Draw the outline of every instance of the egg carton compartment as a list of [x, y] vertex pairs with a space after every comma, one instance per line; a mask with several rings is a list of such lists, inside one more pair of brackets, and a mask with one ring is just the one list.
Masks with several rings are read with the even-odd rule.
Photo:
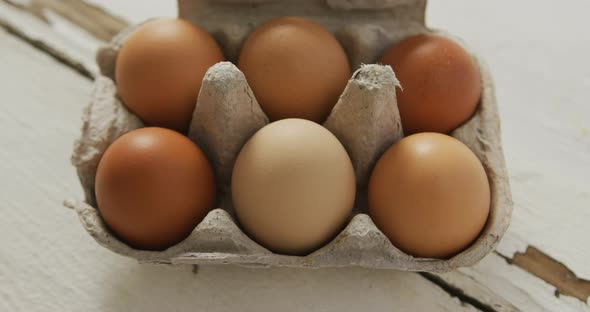
[[211, 67], [204, 78], [188, 134], [189, 138], [199, 145], [212, 162], [217, 178], [219, 208], [212, 210], [185, 240], [163, 251], [145, 251], [131, 248], [110, 232], [96, 207], [94, 180], [99, 161], [106, 148], [121, 135], [145, 126], [139, 118], [127, 110], [117, 95], [114, 74], [118, 49], [136, 26], [121, 32], [110, 44], [99, 51], [97, 59], [102, 75], [96, 79], [90, 102], [84, 111], [82, 133], [76, 143], [72, 157], [86, 195], [85, 201], [68, 200], [66, 204], [76, 210], [85, 229], [101, 245], [115, 252], [146, 263], [189, 264], [233, 264], [254, 267], [305, 267], [310, 268], [356, 266], [370, 268], [441, 272], [474, 264], [493, 250], [508, 227], [511, 218], [512, 202], [501, 142], [500, 125], [492, 79], [486, 65], [472, 53], [479, 66], [482, 82], [482, 94], [476, 114], [467, 122], [452, 132], [452, 136], [466, 144], [480, 159], [487, 173], [491, 189], [491, 208], [487, 223], [479, 237], [469, 248], [449, 259], [414, 258], [397, 249], [375, 225], [366, 213], [365, 189], [370, 172], [378, 159], [387, 148], [403, 137], [395, 90], [400, 85], [390, 66], [360, 64], [372, 64], [387, 47], [408, 36], [421, 33], [436, 33], [457, 40], [445, 33], [431, 30], [424, 25], [425, 0], [307, 0], [294, 3], [287, 0], [227, 0], [221, 1], [179, 0], [180, 17], [187, 19], [207, 30], [217, 39], [230, 61], [236, 61], [240, 45], [249, 33], [263, 22], [275, 17], [291, 15], [306, 17], [323, 25], [333, 32], [345, 48], [352, 66], [359, 69], [353, 74], [339, 100], [324, 124], [344, 145], [353, 163], [358, 185], [357, 203], [349, 223], [330, 243], [306, 256], [291, 256], [275, 254], [262, 247], [243, 233], [233, 215], [230, 190], [231, 171], [238, 153], [249, 137], [269, 122], [259, 105], [242, 72], [230, 62], [222, 62]]

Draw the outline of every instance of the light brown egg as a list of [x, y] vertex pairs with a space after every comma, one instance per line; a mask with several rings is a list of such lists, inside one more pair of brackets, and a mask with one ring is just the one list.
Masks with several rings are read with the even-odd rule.
[[301, 118], [321, 122], [328, 116], [344, 89], [351, 74], [350, 67], [344, 49], [332, 34], [319, 24], [306, 19], [295, 17], [284, 17], [272, 20], [259, 27], [248, 37], [241, 50], [239, 61], [239, 67], [244, 73], [261, 107], [271, 121], [287, 118]]
[[121, 49], [117, 58], [116, 71], [116, 82], [119, 94], [127, 107], [149, 125], [163, 127], [182, 132], [187, 130], [195, 107], [202, 80], [208, 68], [224, 59], [220, 48], [211, 36], [203, 30], [189, 22], [179, 19], [161, 19], [148, 22], [141, 26], [130, 36]]
[[125, 134], [110, 145], [100, 161], [97, 172], [95, 189], [99, 211], [110, 229], [131, 246], [139, 249], [162, 250], [175, 244], [187, 237], [213, 206], [216, 191], [213, 171], [208, 160], [200, 149], [189, 139], [174, 131], [161, 128], [143, 128]]
[[247, 233], [263, 246], [277, 253], [296, 255], [305, 255], [317, 249], [329, 241], [342, 229], [349, 217], [354, 204], [356, 187], [354, 171], [348, 154], [335, 136], [318, 124], [302, 119], [286, 119], [269, 124], [261, 129], [245, 144], [236, 161], [232, 178], [232, 192], [234, 208], [239, 221]]
[[424, 34], [410, 37], [398, 43], [384, 53], [379, 63], [392, 66], [403, 88], [396, 89], [398, 105], [405, 134], [410, 134], [420, 132], [431, 132], [448, 133], [468, 120], [475, 113], [481, 92], [481, 87], [479, 70], [469, 53], [458, 44], [449, 39], [440, 36]]
[[449, 136], [436, 133], [420, 133], [404, 138], [385, 152], [373, 170], [369, 185], [368, 195], [370, 215], [377, 226], [391, 241], [393, 245], [410, 255], [428, 258], [448, 258], [464, 250], [478, 237], [486, 222], [490, 207], [490, 189], [484, 168], [473, 152], [461, 142]]

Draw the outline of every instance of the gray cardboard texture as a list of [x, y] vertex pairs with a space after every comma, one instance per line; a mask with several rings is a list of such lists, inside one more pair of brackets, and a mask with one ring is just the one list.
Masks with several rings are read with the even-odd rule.
[[97, 242], [114, 252], [134, 258], [141, 262], [180, 264], [234, 264], [255, 267], [306, 267], [311, 268], [353, 266], [372, 268], [440, 272], [474, 264], [493, 250], [506, 230], [510, 221], [512, 206], [511, 196], [501, 143], [500, 126], [492, 79], [486, 66], [474, 55], [480, 68], [483, 88], [480, 106], [475, 115], [465, 124], [453, 132], [453, 136], [466, 144], [481, 160], [488, 174], [492, 193], [491, 213], [485, 228], [474, 244], [466, 250], [448, 260], [414, 258], [400, 251], [379, 231], [366, 213], [364, 188], [373, 166], [384, 150], [403, 136], [394, 90], [399, 84], [390, 66], [360, 64], [372, 64], [385, 49], [408, 35], [432, 32], [424, 24], [425, 0], [356, 0], [352, 1], [318, 0], [291, 1], [285, 0], [235, 0], [231, 1], [179, 0], [180, 16], [199, 25], [211, 33], [221, 45], [229, 61], [236, 61], [241, 43], [256, 26], [270, 18], [288, 15], [304, 16], [316, 21], [333, 31], [345, 48], [355, 72], [324, 126], [333, 132], [345, 146], [354, 164], [359, 188], [358, 203], [351, 221], [335, 239], [320, 249], [304, 257], [276, 255], [257, 244], [242, 232], [232, 216], [229, 188], [233, 163], [241, 147], [251, 135], [268, 123], [268, 119], [261, 110], [244, 76], [237, 67], [226, 61], [210, 68], [205, 76], [188, 136], [202, 148], [215, 166], [221, 202], [218, 209], [213, 209], [184, 241], [162, 252], [134, 250], [110, 234], [97, 209], [94, 194], [94, 179], [98, 163], [106, 148], [118, 137], [127, 132], [144, 126], [140, 120], [126, 109], [117, 97], [113, 77], [118, 49], [133, 28], [124, 31], [108, 46], [99, 51], [97, 59], [103, 75], [95, 81], [93, 95], [83, 117], [82, 135], [76, 143], [72, 158], [86, 194], [85, 202], [67, 201], [66, 205], [76, 210], [84, 227]]

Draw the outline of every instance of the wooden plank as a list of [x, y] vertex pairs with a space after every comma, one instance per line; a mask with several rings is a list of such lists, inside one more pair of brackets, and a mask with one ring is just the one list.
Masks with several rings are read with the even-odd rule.
[[17, 28], [6, 22], [0, 19], [0, 26], [5, 31], [17, 37], [23, 41], [28, 43], [35, 48], [41, 50], [52, 57], [57, 61], [73, 69], [82, 75], [90, 79], [93, 79], [96, 73], [92, 72], [88, 69], [81, 63], [62, 52], [45, 43], [44, 41], [37, 39], [31, 37]]
[[529, 246], [525, 253], [517, 253], [512, 260], [512, 263], [522, 268], [528, 272], [542, 279], [548, 283], [556, 287], [556, 295], [564, 295], [574, 297], [582, 301], [586, 301], [590, 296], [590, 281], [578, 278], [573, 272], [563, 265], [537, 249]]
[[[430, 2], [428, 14], [430, 24], [449, 30], [468, 41], [491, 63], [499, 88], [500, 111], [503, 119], [505, 151], [508, 167], [511, 174], [515, 206], [512, 226], [497, 250], [510, 259], [518, 252], [524, 253], [529, 246], [534, 246], [566, 266], [582, 279], [590, 280], [590, 268], [582, 260], [590, 257], [590, 248], [576, 248], [586, 244], [585, 222], [590, 218], [590, 194], [585, 186], [590, 184], [590, 126], [585, 116], [590, 115], [590, 107], [584, 103], [590, 95], [588, 66], [577, 66], [590, 52], [590, 41], [578, 40], [578, 29], [590, 29], [590, 21], [582, 16], [588, 7], [587, 0], [574, 0], [568, 6], [576, 17], [559, 15], [560, 27], [555, 27], [547, 20], [556, 20], [553, 2], [521, 1], [517, 3], [506, 0], [479, 5], [471, 1], [456, 1], [452, 3]], [[91, 0], [93, 4], [110, 10], [135, 22], [157, 15], [173, 15], [176, 9], [176, 1], [150, 1], [140, 6], [127, 1]], [[38, 33], [38, 27], [19, 22], [30, 33]], [[526, 24], [521, 18], [533, 6], [536, 14], [528, 15]], [[556, 47], [550, 37], [560, 38], [560, 49]], [[557, 109], [556, 103], [565, 102], [567, 109]], [[81, 61], [91, 68], [95, 71], [94, 62]], [[50, 35], [36, 35], [55, 43]], [[86, 51], [84, 59], [93, 58], [93, 52]], [[66, 47], [62, 51], [69, 56], [73, 49]], [[547, 62], [548, 59], [565, 60], [566, 64], [559, 62]], [[570, 90], [563, 94], [549, 90]], [[548, 220], [555, 222], [558, 226], [548, 226]], [[458, 12], [470, 12], [457, 18]], [[497, 16], [502, 16], [503, 22], [497, 23]], [[547, 94], [530, 90], [548, 90]], [[68, 17], [74, 14], [61, 14]], [[524, 47], [536, 47], [529, 50]], [[558, 143], [550, 145], [549, 141]]]
[[590, 54], [590, 40], [582, 40], [584, 30], [590, 29], [590, 21], [586, 16], [590, 3], [584, 0], [573, 0], [562, 6], [553, 1], [508, 1], [477, 2], [464, 0], [447, 2], [429, 1], [429, 25], [443, 28], [461, 37], [478, 51], [489, 63], [496, 81], [500, 112], [502, 119], [504, 148], [513, 191], [514, 207], [512, 224], [497, 250], [505, 257], [513, 258], [516, 253], [525, 253], [529, 246], [533, 246], [565, 266], [580, 278], [590, 280], [588, 229], [590, 217], [590, 142], [590, 104], [590, 66], [585, 65]]
[[19, 33], [21, 38], [25, 38], [30, 42], [35, 42], [38, 48], [43, 48], [50, 53], [55, 54], [59, 54], [63, 59], [67, 59], [69, 63], [76, 64], [82, 71], [94, 74], [98, 72], [98, 67], [95, 61], [95, 55], [96, 51], [102, 42], [83, 30], [77, 28], [69, 21], [56, 14], [52, 14], [50, 10], [41, 15], [48, 20], [41, 19], [37, 13], [33, 14], [34, 11], [27, 11], [6, 3], [4, 0], [0, 0], [0, 26], [12, 32]]
[[[590, 198], [587, 187], [590, 183], [590, 138], [588, 134], [590, 110], [586, 103], [590, 95], [590, 67], [580, 65], [590, 53], [590, 41], [579, 41], [579, 30], [590, 28], [590, 21], [583, 17], [583, 12], [588, 9], [588, 3], [580, 0], [568, 1], [568, 10], [558, 10], [552, 1], [503, 1], [484, 3], [469, 1], [429, 2], [429, 22], [431, 26], [440, 27], [462, 38], [478, 51], [490, 65], [496, 81], [503, 131], [504, 148], [513, 191], [514, 207], [512, 224], [497, 250], [498, 254], [490, 256], [479, 264], [441, 277], [450, 284], [459, 283], [462, 290], [485, 302], [487, 294], [477, 289], [484, 287], [524, 311], [587, 311], [589, 300], [587, 290], [590, 269], [585, 260], [590, 257], [586, 231], [590, 216]], [[539, 262], [535, 253], [526, 250], [536, 250], [546, 256]], [[558, 288], [567, 290], [557, 297]]]
[[[476, 280], [471, 278], [467, 275], [458, 271], [455, 271], [443, 274], [422, 273], [423, 276], [463, 301], [471, 304], [483, 311], [508, 312], [521, 311], [518, 307], [496, 293], [486, 285], [483, 284]], [[533, 303], [526, 303], [530, 305]]]
[[195, 276], [189, 267], [177, 268], [143, 265], [116, 255], [97, 245], [78, 224], [75, 214], [61, 206], [61, 200], [70, 197], [83, 197], [75, 172], [69, 161], [73, 141], [79, 133], [81, 111], [90, 91], [91, 81], [59, 63], [49, 56], [0, 29], [0, 58], [3, 62], [0, 74], [1, 111], [0, 152], [0, 197], [4, 201], [0, 208], [0, 227], [3, 239], [0, 272], [0, 311], [165, 311], [173, 305], [175, 310], [233, 311], [374, 310], [390, 309], [432, 311], [478, 311], [474, 307], [459, 300], [415, 273], [357, 269], [306, 270], [302, 269], [249, 269], [237, 267], [202, 267]]
[[[542, 70], [547, 66], [555, 66], [551, 72], [560, 73], [564, 64], [547, 62], [538, 58], [533, 62], [523, 62], [516, 66], [514, 62], [502, 56], [509, 55], [514, 59], [525, 60], [529, 51], [515, 40], [532, 38], [531, 46], [545, 45], [538, 53], [548, 50], [553, 51], [555, 59], [569, 59], [573, 63], [578, 62], [590, 53], [590, 41], [580, 43], [575, 29], [590, 29], [590, 22], [582, 16], [575, 18], [562, 15], [560, 29], [546, 22], [554, 17], [554, 3], [523, 1], [516, 4], [507, 0], [483, 5], [468, 1], [459, 1], [451, 3], [430, 2], [427, 15], [430, 23], [459, 35], [479, 49], [484, 58], [493, 61], [494, 72], [498, 73], [500, 106], [504, 123], [505, 151], [512, 180], [515, 203], [514, 222], [498, 251], [508, 258], [518, 257], [514, 264], [526, 268], [527, 258], [526, 249], [537, 245], [548, 251], [554, 261], [544, 262], [542, 270], [528, 271], [537, 276], [555, 274], [554, 278], [547, 281], [554, 285], [564, 278], [573, 282], [570, 287], [588, 287], [588, 283], [582, 278], [590, 279], [590, 266], [585, 265], [584, 259], [590, 257], [590, 248], [576, 248], [585, 245], [586, 223], [590, 218], [590, 196], [584, 185], [590, 185], [590, 141], [588, 120], [580, 116], [590, 116], [590, 111], [584, 100], [590, 97], [590, 88], [575, 88], [567, 111], [558, 115], [558, 123], [548, 127], [546, 121], [554, 118], [553, 100], [534, 95], [534, 102], [542, 105], [530, 117], [526, 116], [531, 100], [525, 98], [531, 94], [522, 88], [501, 88], [502, 85], [514, 86], [514, 74], [520, 75], [522, 82], [537, 80], [537, 73], [529, 70], [536, 67]], [[579, 81], [578, 86], [590, 83], [590, 68], [572, 64], [567, 75], [573, 81]], [[570, 45], [559, 49], [553, 48], [551, 40], [542, 40], [538, 34], [550, 34], [563, 40], [562, 44]], [[117, 3], [101, 0], [91, 0], [116, 12], [120, 10], [134, 11]], [[562, 75], [548, 75], [554, 79], [544, 81], [546, 85], [543, 89], [550, 90], [562, 81]], [[552, 270], [559, 261], [563, 261], [567, 272], [581, 277], [574, 280], [568, 279], [566, 273]], [[547, 138], [562, 142], [557, 149], [549, 153], [545, 152]], [[582, 15], [588, 5], [582, 0], [578, 0], [569, 5], [579, 8], [575, 14]], [[527, 15], [527, 24], [520, 17], [534, 6], [539, 13], [532, 16]], [[547, 227], [547, 222], [558, 219], [560, 224], [574, 224], [570, 226]], [[559, 205], [558, 200], [568, 206], [567, 214], [555, 209]], [[575, 292], [581, 301], [588, 300], [588, 292]], [[568, 157], [562, 164], [555, 167], [554, 160], [562, 157]], [[494, 22], [499, 15], [509, 19], [501, 23]], [[530, 137], [532, 127], [538, 134], [539, 140]], [[519, 36], [508, 36], [515, 28], [520, 30]], [[457, 12], [470, 12], [461, 18], [456, 18]], [[509, 47], [508, 51], [496, 48], [499, 44]], [[578, 168], [566, 165], [568, 163], [577, 164]], [[483, 28], [488, 36], [480, 36]], [[575, 51], [573, 58], [569, 58], [571, 51]], [[482, 17], [489, 20], [485, 23], [481, 22]], [[546, 173], [541, 168], [551, 168]], [[557, 200], [554, 194], [560, 194]], [[569, 243], [572, 238], [576, 243]], [[564, 31], [567, 27], [572, 31]], [[528, 143], [535, 148], [530, 149]], [[540, 183], [542, 191], [538, 189]]]
[[590, 311], [590, 306], [585, 302], [570, 296], [559, 295], [555, 286], [551, 285], [516, 266], [510, 264], [501, 256], [495, 253], [485, 258], [477, 265], [469, 268], [462, 268], [454, 272], [434, 275], [449, 287], [459, 289], [464, 295], [492, 307], [494, 311], [512, 311], [516, 309], [522, 311]]
[[[590, 114], [590, 107], [585, 104], [585, 99], [590, 98], [590, 68], [583, 66], [586, 55], [590, 55], [590, 41], [579, 40], [579, 29], [589, 29], [590, 23], [583, 15], [590, 7], [584, 0], [575, 0], [568, 4], [570, 11], [556, 11], [554, 1], [503, 1], [483, 4], [465, 0], [453, 2], [430, 1], [428, 15], [431, 25], [445, 29], [465, 39], [490, 63], [496, 78], [504, 131], [505, 151], [512, 182], [515, 205], [513, 224], [498, 249], [500, 255], [511, 260], [516, 265], [510, 265], [496, 259], [489, 264], [475, 266], [473, 271], [459, 271], [449, 275], [443, 275], [438, 282], [456, 286], [481, 305], [509, 311], [513, 308], [539, 310], [545, 305], [551, 308], [571, 307], [585, 309], [588, 305], [576, 306], [589, 296], [587, 292], [565, 292], [558, 298], [554, 296], [556, 287], [587, 287], [590, 271], [584, 260], [590, 257], [590, 248], [586, 248], [586, 224], [590, 218], [590, 194], [585, 186], [590, 184], [590, 126], [587, 118]], [[6, 0], [0, 0], [0, 17], [24, 29], [23, 34], [50, 44], [56, 51], [91, 68], [90, 72], [95, 72], [93, 50], [100, 42], [89, 31], [77, 29], [75, 21], [65, 19], [67, 6], [62, 7], [61, 15], [56, 8], [46, 8], [48, 19], [57, 21], [50, 27], [38, 17], [6, 5]], [[175, 1], [150, 0], [140, 6], [128, 1], [91, 0], [93, 4], [106, 8], [131, 21], [138, 22], [155, 15], [175, 15]], [[506, 276], [513, 273], [520, 277], [518, 286], [505, 286], [520, 295], [511, 295], [504, 290], [504, 286], [515, 282]], [[529, 248], [534, 248], [547, 255], [549, 261], [538, 262], [535, 254], [525, 252]], [[93, 48], [81, 49], [74, 45], [89, 41], [83, 36], [90, 36], [95, 41]], [[515, 267], [520, 266], [551, 283], [550, 285]], [[557, 27], [546, 21], [554, 21], [561, 26]], [[526, 14], [533, 6], [535, 14]], [[485, 267], [484, 273], [472, 273]], [[548, 38], [559, 38], [557, 44]], [[502, 16], [502, 23], [497, 23], [498, 16]], [[580, 300], [566, 295], [575, 294]], [[87, 47], [93, 44], [80, 44]], [[94, 22], [100, 25], [100, 19]]]
[[25, 3], [14, 0], [2, 0], [3, 2], [23, 11], [27, 12], [37, 17], [48, 24], [52, 24], [49, 16], [51, 12], [57, 14], [77, 27], [87, 32], [94, 37], [102, 41], [108, 41], [122, 29], [127, 26], [127, 22], [121, 18], [107, 12], [99, 7], [83, 1], [75, 0], [32, 0]]

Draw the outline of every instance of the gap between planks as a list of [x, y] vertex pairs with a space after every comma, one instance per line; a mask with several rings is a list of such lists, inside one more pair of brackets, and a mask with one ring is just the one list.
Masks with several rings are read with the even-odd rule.
[[[44, 23], [49, 24], [49, 20], [46, 16], [48, 10], [54, 12], [87, 32], [101, 41], [106, 42], [128, 25], [126, 21], [106, 11], [99, 7], [80, 0], [32, 0], [26, 4], [13, 0], [0, 0], [5, 3], [17, 9], [28, 13]], [[524, 253], [517, 253], [511, 258], [495, 252], [499, 256], [505, 259], [508, 263], [516, 266], [545, 281], [556, 288], [555, 294], [558, 298], [560, 295], [571, 296], [585, 302], [590, 298], [590, 281], [578, 278], [570, 269], [533, 246], [529, 246]], [[54, 48], [42, 40], [33, 38], [6, 22], [0, 19], [0, 26], [8, 32], [29, 44], [36, 49], [40, 50], [54, 58], [58, 62], [74, 70], [87, 79], [94, 79], [94, 74], [81, 63], [70, 57], [65, 53]], [[427, 273], [420, 273], [423, 277], [436, 284], [452, 296], [483, 311], [518, 311], [515, 307], [506, 302], [494, 305], [491, 301], [482, 300], [476, 295], [468, 294], [439, 275]]]
[[462, 302], [472, 305], [477, 309], [486, 312], [511, 312], [520, 311], [520, 310], [507, 301], [500, 297], [490, 293], [486, 290], [478, 289], [477, 293], [473, 294], [464, 290], [462, 287], [474, 287], [471, 285], [461, 285], [456, 282], [447, 281], [448, 277], [444, 277], [433, 273], [422, 272], [420, 273], [424, 278], [437, 285], [451, 296], [457, 298]]

